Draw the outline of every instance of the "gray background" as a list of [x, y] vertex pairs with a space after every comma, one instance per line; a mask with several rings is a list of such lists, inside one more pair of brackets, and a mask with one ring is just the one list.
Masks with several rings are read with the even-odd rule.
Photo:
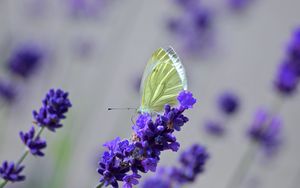
[[[22, 93], [17, 103], [10, 107], [1, 108], [1, 120], [0, 161], [7, 159], [17, 159], [23, 147], [18, 138], [18, 130], [28, 130], [32, 120], [31, 111], [41, 105], [41, 100], [49, 88], [62, 88], [70, 92], [73, 105], [63, 128], [54, 133], [47, 132], [48, 147], [44, 158], [29, 157], [26, 161], [27, 182], [11, 185], [6, 187], [93, 187], [99, 178], [96, 172], [98, 158], [102, 150], [101, 144], [118, 136], [123, 138], [130, 137], [132, 111], [106, 111], [107, 107], [135, 107], [139, 105], [139, 95], [134, 88], [134, 83], [141, 73], [150, 55], [156, 48], [171, 45], [180, 50], [179, 44], [166, 29], [165, 21], [170, 17], [179, 13], [175, 5], [169, 1], [154, 0], [148, 1], [136, 0], [108, 2], [98, 19], [73, 19], [68, 15], [66, 2], [45, 0], [39, 7], [40, 12], [27, 11], [34, 1], [0, 0], [0, 39], [2, 50], [1, 55], [5, 57], [5, 51], [23, 41], [38, 41], [47, 47], [48, 58], [42, 69], [30, 80], [23, 83], [21, 87]], [[255, 0], [242, 15], [230, 12], [226, 6], [226, 1], [208, 1], [203, 2], [215, 12], [214, 17], [215, 47], [208, 56], [193, 58], [177, 50], [187, 70], [190, 91], [197, 97], [198, 103], [188, 114], [190, 121], [177, 136], [183, 149], [194, 143], [205, 144], [212, 155], [206, 167], [206, 172], [198, 178], [196, 183], [186, 187], [224, 188], [236, 168], [239, 160], [247, 148], [248, 140], [245, 136], [245, 131], [251, 120], [256, 108], [262, 106], [271, 107], [276, 96], [272, 88], [272, 80], [278, 64], [285, 55], [285, 48], [293, 29], [297, 27], [300, 19], [300, 0]], [[278, 156], [268, 162], [261, 156], [257, 157], [242, 187], [290, 188], [300, 168], [299, 159], [300, 154], [299, 141], [299, 96], [295, 96], [286, 100], [280, 114], [284, 120], [284, 144]], [[228, 135], [224, 138], [215, 140], [206, 136], [201, 127], [205, 118], [218, 116], [214, 99], [221, 92], [228, 89], [236, 91], [242, 99], [242, 107], [238, 114], [228, 122]], [[93, 47], [89, 57], [81, 57], [74, 50], [78, 38], [88, 42]], [[162, 156], [161, 164], [175, 165], [179, 153], [165, 152]], [[69, 150], [59, 149], [63, 142]], [[1, 74], [5, 74], [2, 67]]]

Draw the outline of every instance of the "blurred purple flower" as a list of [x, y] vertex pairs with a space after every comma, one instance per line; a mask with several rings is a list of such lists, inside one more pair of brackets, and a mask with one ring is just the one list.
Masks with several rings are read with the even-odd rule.
[[171, 169], [166, 167], [160, 167], [155, 173], [154, 175], [149, 177], [145, 179], [141, 186], [143, 188], [151, 188], [155, 187], [160, 188], [171, 188], [173, 187], [173, 183], [171, 177], [170, 179], [170, 175]]
[[200, 3], [199, 2], [201, 1], [197, 0], [174, 0], [175, 3], [183, 8], [191, 9], [195, 7], [195, 6], [199, 6]]
[[36, 137], [35, 132], [35, 130], [33, 125], [29, 131], [24, 133], [25, 132], [20, 132], [20, 137], [22, 141], [29, 149], [32, 155], [37, 156], [44, 156], [44, 154], [41, 150], [46, 148], [47, 145], [45, 140], [41, 140], [39, 136]]
[[30, 43], [23, 45], [19, 46], [11, 53], [7, 63], [7, 65], [10, 71], [14, 74], [23, 78], [27, 78], [31, 76], [41, 64], [44, 55], [41, 49], [35, 44], [28, 44]]
[[105, 4], [107, 3], [106, 0], [69, 0], [69, 6], [71, 14], [73, 17], [78, 18], [84, 17], [87, 18], [93, 18], [97, 17], [102, 10], [104, 10]]
[[239, 106], [239, 99], [237, 95], [232, 92], [225, 92], [221, 94], [218, 99], [218, 104], [219, 108], [224, 114], [231, 115], [235, 113], [238, 110]]
[[154, 177], [148, 179], [142, 184], [142, 188], [158, 187], [161, 188], [172, 188], [172, 185], [182, 185], [194, 182], [197, 176], [204, 171], [204, 167], [209, 156], [209, 155], [204, 147], [198, 144], [194, 144], [188, 149], [181, 153], [179, 160], [180, 166], [178, 167], [164, 168], [160, 168]]
[[219, 122], [212, 120], [207, 120], [206, 122], [205, 120], [204, 127], [207, 133], [211, 134], [209, 135], [218, 136], [222, 136], [224, 134], [225, 130], [222, 124]]
[[0, 177], [7, 181], [16, 182], [20, 181], [24, 181], [25, 180], [25, 176], [21, 175], [20, 173], [23, 171], [24, 167], [25, 166], [21, 166], [17, 165], [13, 162], [4, 161], [0, 167]]
[[172, 33], [177, 36], [182, 44], [183, 48], [187, 51], [193, 53], [199, 53], [203, 49], [207, 47], [211, 44], [212, 34], [212, 15], [211, 11], [207, 8], [201, 5], [198, 0], [191, 0], [185, 1], [181, 0], [177, 0], [177, 4], [184, 8], [181, 16], [169, 19], [167, 26]]
[[164, 179], [159, 176], [154, 176], [156, 177], [153, 177], [146, 179], [143, 183], [141, 187], [144, 188], [172, 188], [172, 185], [170, 181]]
[[277, 149], [281, 142], [281, 132], [282, 124], [281, 120], [277, 117], [275, 117], [270, 114], [265, 110], [263, 109], [258, 109], [256, 113], [253, 121], [250, 127], [249, 128], [248, 133], [251, 139], [255, 142], [259, 144], [264, 148], [267, 153], [271, 153]]
[[293, 94], [296, 90], [298, 85], [299, 79], [299, 78], [297, 75], [293, 65], [290, 63], [282, 63], [279, 67], [277, 75], [275, 81], [275, 87], [280, 94], [284, 95], [288, 95]]
[[280, 94], [285, 95], [290, 95], [294, 93], [297, 89], [299, 83], [300, 75], [300, 29], [299, 27], [293, 35], [290, 43], [288, 47], [287, 57], [284, 58], [287, 60], [280, 64], [279, 68], [278, 68], [274, 83], [276, 89]]
[[232, 10], [237, 11], [241, 11], [246, 9], [249, 5], [250, 4], [251, 4], [253, 0], [229, 0], [229, 5]]
[[204, 167], [209, 157], [209, 155], [206, 150], [206, 148], [200, 145], [196, 144], [195, 144], [185, 151], [181, 153], [179, 161], [180, 161], [181, 167], [177, 168], [176, 167], [172, 169], [171, 174], [171, 178], [176, 182], [180, 184], [184, 184], [194, 182], [196, 177], [204, 171]]
[[297, 28], [294, 33], [293, 36], [292, 40], [289, 45], [288, 48], [288, 52], [289, 60], [295, 62], [299, 63], [298, 64], [298, 68], [299, 67], [300, 61], [300, 28]]
[[[148, 171], [155, 171], [160, 158], [160, 153], [165, 150], [177, 151], [180, 148], [176, 138], [173, 134], [175, 130], [179, 131], [182, 126], [189, 120], [182, 114], [186, 109], [191, 108], [196, 101], [190, 92], [182, 91], [179, 95], [178, 99], [180, 106], [172, 109], [170, 105], [166, 105], [163, 114], [157, 114], [155, 121], [148, 113], [140, 114], [133, 128], [134, 132], [131, 140], [130, 141], [126, 139], [121, 141], [119, 137], [112, 141], [108, 142], [103, 145], [109, 150], [104, 152], [99, 162], [98, 172], [101, 176], [100, 181], [106, 186], [110, 185], [114, 187], [118, 187], [118, 181], [125, 181], [125, 186], [129, 187], [137, 184], [140, 177], [138, 173], [139, 171], [144, 173]], [[131, 171], [135, 174], [133, 178], [127, 174]]]
[[8, 82], [5, 80], [0, 80], [0, 97], [6, 102], [11, 103], [15, 101], [17, 93], [17, 91], [14, 85], [9, 82]]

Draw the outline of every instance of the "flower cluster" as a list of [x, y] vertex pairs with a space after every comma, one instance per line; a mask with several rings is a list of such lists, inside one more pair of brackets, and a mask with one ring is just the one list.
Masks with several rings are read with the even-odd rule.
[[288, 95], [293, 94], [296, 90], [299, 82], [300, 76], [300, 28], [298, 28], [294, 34], [290, 43], [288, 47], [288, 51], [283, 63], [280, 64], [277, 73], [277, 75], [274, 82], [275, 87], [278, 92], [283, 95]]
[[195, 52], [199, 53], [199, 50], [206, 48], [211, 41], [212, 29], [212, 15], [211, 11], [207, 8], [200, 4], [199, 0], [175, 0], [176, 4], [177, 4], [181, 7], [183, 12], [182, 16], [178, 17], [171, 18], [168, 22], [168, 27], [171, 32], [180, 39], [183, 47], [190, 52]]
[[182, 185], [194, 182], [197, 176], [203, 172], [206, 162], [209, 157], [208, 153], [204, 147], [198, 144], [194, 144], [180, 155], [179, 162], [181, 166], [179, 167], [165, 168], [161, 168], [156, 175], [157, 176], [147, 179], [143, 184], [142, 188], [150, 188], [154, 187], [163, 188], [167, 188], [178, 187], [178, 185]]
[[149, 171], [154, 172], [160, 159], [160, 153], [165, 150], [177, 151], [180, 146], [176, 138], [173, 134], [174, 130], [179, 131], [181, 128], [189, 119], [182, 114], [186, 109], [192, 108], [196, 101], [190, 92], [182, 91], [177, 98], [180, 104], [179, 108], [173, 108], [169, 105], [165, 105], [164, 112], [163, 114], [158, 114], [154, 121], [150, 114], [144, 113], [140, 114], [136, 121], [136, 123], [133, 127], [134, 132], [131, 140], [121, 140], [119, 137], [103, 145], [109, 150], [104, 152], [99, 162], [98, 172], [101, 176], [100, 182], [104, 183], [105, 186], [111, 185], [114, 187], [118, 187], [118, 181], [123, 181], [124, 183], [123, 187], [129, 188], [137, 184], [140, 177], [139, 172], [145, 173]]
[[251, 139], [255, 142], [259, 144], [264, 147], [265, 151], [269, 153], [275, 151], [279, 145], [281, 141], [280, 135], [281, 133], [282, 124], [281, 120], [277, 117], [272, 116], [272, 115], [265, 110], [264, 109], [260, 109], [256, 112], [254, 120], [251, 125], [248, 131], [248, 133]]
[[20, 137], [23, 143], [27, 146], [30, 151], [32, 155], [39, 156], [44, 156], [44, 154], [41, 150], [45, 148], [46, 148], [47, 145], [45, 140], [41, 140], [40, 137], [35, 135], [35, 131], [34, 127], [31, 127], [29, 131], [24, 133], [25, 132], [20, 132]]
[[[238, 96], [233, 92], [225, 91], [226, 92], [222, 92], [217, 99], [217, 105], [219, 110], [225, 118], [228, 118], [235, 114], [238, 110], [240, 105], [240, 101]], [[226, 121], [226, 119], [219, 120], [213, 119], [209, 119], [204, 122], [204, 125], [205, 131], [211, 135], [216, 136], [221, 136], [225, 133], [225, 129], [224, 125]]]
[[7, 65], [11, 73], [23, 78], [27, 78], [32, 75], [40, 65], [44, 55], [41, 50], [37, 45], [30, 44], [26, 44], [26, 45], [19, 46], [11, 55], [8, 60]]
[[37, 125], [41, 127], [39, 132], [36, 134], [35, 127], [32, 126], [28, 132], [20, 132], [19, 134], [21, 140], [26, 147], [25, 153], [19, 159], [18, 163], [10, 162], [5, 161], [0, 168], [0, 177], [4, 179], [6, 182], [0, 183], [0, 187], [3, 187], [9, 180], [10, 182], [23, 181], [26, 177], [20, 174], [25, 167], [20, 165], [30, 151], [32, 155], [41, 157], [45, 155], [42, 150], [47, 147], [46, 141], [41, 139], [40, 136], [45, 127], [52, 131], [59, 127], [61, 127], [60, 120], [65, 118], [65, 114], [71, 106], [71, 104], [68, 98], [68, 94], [60, 89], [56, 90], [51, 89], [47, 94], [45, 99], [43, 101], [43, 106], [40, 111], [40, 113], [34, 112], [34, 117], [36, 121]]
[[4, 179], [12, 182], [23, 181], [25, 180], [25, 176], [20, 174], [24, 168], [24, 166], [22, 166], [18, 165], [13, 162], [4, 161], [0, 167], [0, 177]]
[[59, 89], [57, 90], [53, 90], [53, 89], [49, 91], [49, 92], [46, 96], [46, 97], [43, 101], [43, 106], [38, 110], [40, 111], [33, 111], [33, 115], [35, 120], [40, 127], [45, 127], [49, 129], [51, 131], [55, 132], [56, 129], [62, 127], [62, 124], [59, 122], [63, 119], [65, 119], [65, 114], [71, 106], [71, 104], [68, 98], [68, 93], [65, 92]]

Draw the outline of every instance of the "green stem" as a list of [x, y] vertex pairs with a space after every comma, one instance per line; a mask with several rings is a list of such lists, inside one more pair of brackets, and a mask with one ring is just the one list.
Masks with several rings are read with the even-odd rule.
[[[29, 154], [29, 150], [27, 147], [24, 152], [19, 159], [16, 164], [16, 167], [20, 166], [25, 159], [28, 155]], [[44, 127], [40, 128], [40, 129], [38, 133], [35, 137], [34, 140], [39, 137], [42, 133], [44, 129]], [[8, 182], [8, 180], [4, 180], [0, 185], [0, 188], [4, 188], [5, 186]]]
[[0, 188], [4, 188], [4, 186], [9, 182], [7, 180], [3, 181], [0, 185]]
[[100, 184], [95, 187], [97, 188], [102, 188], [102, 187], [104, 184], [104, 182], [100, 183]]
[[252, 163], [255, 158], [258, 145], [256, 144], [258, 143], [251, 143], [248, 148], [244, 155], [240, 161], [237, 168], [234, 173], [226, 187], [227, 188], [236, 188], [240, 187], [241, 184], [248, 172]]
[[38, 133], [35, 138], [35, 139], [39, 137], [40, 137], [40, 136], [44, 130], [45, 128], [46, 127], [42, 127], [42, 129], [41, 127]]

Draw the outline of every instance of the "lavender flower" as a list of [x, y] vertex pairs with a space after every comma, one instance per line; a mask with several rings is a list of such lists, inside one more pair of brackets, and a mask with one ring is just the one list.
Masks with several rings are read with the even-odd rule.
[[[12, 162], [8, 163], [9, 162], [5, 161], [0, 168], [0, 176], [5, 180], [0, 183], [0, 188], [3, 188], [8, 182], [23, 181], [26, 176], [20, 175], [21, 171], [25, 168], [21, 164], [28, 155], [30, 153], [35, 156], [44, 156], [44, 153], [41, 151], [47, 147], [46, 141], [41, 139], [40, 136], [44, 129], [47, 128], [53, 132], [57, 127], [61, 127], [60, 121], [60, 120], [65, 118], [65, 114], [71, 106], [71, 104], [68, 98], [68, 93], [61, 90], [55, 90], [51, 89], [48, 93], [43, 101], [43, 106], [40, 111], [43, 111], [45, 116], [45, 117], [49, 119], [43, 119], [42, 115], [34, 111], [36, 122], [40, 127], [40, 131], [36, 134], [34, 126], [27, 132], [20, 132], [20, 137], [23, 143], [26, 147], [25, 151], [16, 164]], [[53, 124], [60, 125], [60, 126], [52, 126]], [[43, 124], [48, 123], [50, 124]]]
[[284, 63], [282, 64], [281, 64], [278, 70], [277, 76], [275, 82], [275, 86], [278, 92], [283, 95], [288, 95], [292, 94], [296, 91], [299, 80], [299, 79], [292, 64], [290, 63]]
[[276, 77], [274, 82], [275, 88], [281, 95], [283, 95], [287, 96], [293, 94], [297, 89], [299, 83], [300, 75], [300, 29], [298, 28], [294, 34], [288, 48], [287, 56], [285, 61], [279, 66]]
[[28, 44], [20, 46], [14, 50], [8, 60], [7, 65], [10, 71], [14, 74], [23, 78], [27, 78], [33, 74], [40, 65], [43, 58], [43, 54], [40, 48], [39, 48], [35, 45], [31, 44]]
[[254, 120], [251, 125], [248, 131], [248, 133], [251, 139], [265, 148], [265, 150], [269, 153], [273, 151], [279, 146], [281, 139], [280, 141], [280, 136], [282, 124], [281, 120], [277, 117], [275, 117], [270, 114], [265, 110], [264, 109], [260, 109], [256, 112]]
[[0, 80], [0, 97], [5, 101], [9, 103], [15, 102], [14, 101], [16, 98], [17, 93], [16, 92], [16, 88], [10, 83], [6, 81], [2, 80]]
[[207, 133], [211, 134], [209, 135], [218, 136], [222, 136], [224, 134], [225, 130], [223, 126], [220, 122], [213, 120], [207, 120], [206, 122], [205, 120], [204, 127]]
[[17, 165], [13, 162], [4, 161], [0, 167], [0, 177], [7, 181], [16, 182], [20, 181], [24, 181], [25, 180], [25, 176], [23, 175], [21, 175], [22, 170], [23, 172], [24, 166], [21, 166]]
[[171, 173], [171, 178], [173, 178], [175, 182], [177, 182], [180, 184], [184, 184], [194, 182], [196, 176], [204, 171], [204, 166], [209, 156], [206, 150], [206, 148], [200, 145], [196, 144], [195, 143], [192, 147], [182, 153], [179, 160], [181, 165], [183, 165], [179, 168], [173, 168], [173, 170]]
[[221, 94], [218, 99], [218, 105], [220, 110], [225, 114], [229, 115], [233, 114], [238, 110], [239, 106], [239, 100], [238, 96], [231, 92], [225, 92]]
[[143, 184], [143, 188], [157, 187], [162, 188], [169, 188], [176, 187], [173, 185], [182, 185], [194, 182], [196, 177], [204, 171], [204, 166], [209, 156], [206, 150], [203, 146], [196, 144], [194, 144], [180, 155], [179, 162], [181, 166], [179, 167], [163, 168], [159, 170], [155, 177], [150, 178], [146, 180]]
[[[183, 91], [178, 95], [178, 100], [181, 105], [177, 108], [173, 108], [169, 105], [166, 105], [163, 114], [158, 114], [154, 121], [148, 113], [140, 114], [137, 119], [136, 123], [133, 127], [134, 132], [131, 140], [122, 140], [118, 137], [111, 141], [104, 144], [104, 146], [109, 150], [104, 152], [99, 162], [98, 172], [101, 176], [100, 181], [106, 186], [111, 185], [114, 187], [118, 187], [118, 182], [123, 180], [126, 184], [122, 187], [129, 187], [138, 183], [138, 179], [140, 178], [139, 172], [155, 171], [160, 158], [160, 153], [165, 150], [177, 151], [180, 148], [176, 138], [173, 134], [175, 130], [179, 131], [181, 128], [189, 119], [182, 114], [186, 109], [192, 108], [196, 101], [190, 92]], [[133, 172], [134, 176], [129, 176], [129, 172]]]
[[207, 8], [201, 5], [198, 0], [190, 0], [186, 1], [182, 0], [175, 1], [183, 8], [183, 14], [179, 17], [171, 18], [168, 22], [167, 26], [172, 33], [179, 38], [182, 44], [183, 48], [190, 52], [199, 54], [199, 50], [201, 50], [209, 46], [208, 44], [211, 42], [212, 30], [211, 31], [212, 25], [212, 15], [211, 11]]
[[46, 148], [47, 145], [45, 140], [41, 140], [40, 137], [35, 135], [35, 130], [33, 125], [29, 131], [24, 133], [25, 132], [20, 132], [20, 137], [23, 142], [28, 148], [30, 151], [32, 155], [37, 156], [44, 156], [44, 154], [41, 150], [45, 148]]
[[51, 89], [46, 96], [46, 97], [43, 101], [43, 105], [37, 113], [37, 111], [33, 111], [33, 116], [36, 121], [40, 127], [46, 127], [51, 131], [55, 132], [56, 129], [62, 127], [62, 124], [59, 122], [63, 119], [65, 119], [65, 115], [64, 115], [72, 105], [71, 104], [68, 98], [68, 93], [63, 91], [59, 89], [57, 90]]
[[192, 108], [192, 106], [196, 103], [196, 99], [194, 98], [193, 97], [192, 93], [191, 93], [187, 91], [182, 91], [178, 96], [177, 98], [180, 103], [181, 107], [184, 107], [182, 108], [187, 109]]

